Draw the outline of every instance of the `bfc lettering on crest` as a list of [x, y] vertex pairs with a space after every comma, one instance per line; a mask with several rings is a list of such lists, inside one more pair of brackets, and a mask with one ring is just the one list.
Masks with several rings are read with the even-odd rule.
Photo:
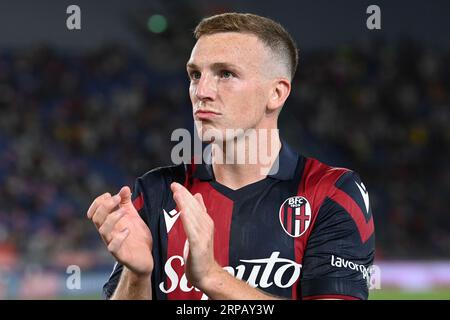
[[305, 197], [299, 196], [294, 196], [285, 200], [281, 206], [279, 212], [279, 217], [281, 225], [283, 229], [289, 236], [294, 237], [300, 237], [306, 232], [309, 227], [311, 223], [311, 207], [308, 201]]

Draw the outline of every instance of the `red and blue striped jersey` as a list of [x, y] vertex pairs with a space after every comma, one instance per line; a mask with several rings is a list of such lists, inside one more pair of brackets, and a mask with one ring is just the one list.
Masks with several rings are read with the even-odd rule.
[[[175, 181], [185, 185], [192, 194], [201, 193], [209, 214], [213, 220], [215, 228], [214, 251], [217, 262], [232, 275], [270, 294], [291, 299], [335, 298], [354, 299], [367, 299], [370, 270], [374, 257], [374, 226], [368, 193], [358, 174], [348, 169], [331, 167], [311, 158], [307, 158], [295, 152], [284, 141], [278, 158], [279, 170], [264, 179], [235, 190], [229, 188], [215, 181], [212, 166], [207, 164], [191, 165], [179, 165], [154, 169], [136, 180], [133, 194], [134, 204], [143, 219], [149, 227], [153, 237], [154, 268], [151, 279], [153, 299], [207, 299], [206, 295], [189, 284], [184, 273], [183, 251], [186, 237], [176, 204], [173, 199], [170, 184]], [[105, 297], [109, 298], [114, 291], [120, 278], [122, 266], [117, 263], [103, 291]]]

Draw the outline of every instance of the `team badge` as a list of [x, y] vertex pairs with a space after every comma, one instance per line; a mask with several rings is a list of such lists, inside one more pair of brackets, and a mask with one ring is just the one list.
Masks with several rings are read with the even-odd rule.
[[301, 196], [296, 196], [288, 198], [284, 201], [280, 208], [279, 212], [279, 216], [280, 222], [285, 232], [292, 237], [299, 237], [304, 234], [310, 225], [311, 221], [311, 208], [309, 203], [307, 199]]

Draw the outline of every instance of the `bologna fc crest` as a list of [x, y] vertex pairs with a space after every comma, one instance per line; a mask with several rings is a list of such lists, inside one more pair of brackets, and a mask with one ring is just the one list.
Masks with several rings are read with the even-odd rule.
[[284, 201], [280, 208], [279, 215], [280, 222], [285, 232], [292, 237], [298, 237], [304, 234], [310, 225], [312, 217], [311, 216], [311, 208], [309, 203], [307, 199], [303, 197], [299, 196], [295, 196], [289, 198]]

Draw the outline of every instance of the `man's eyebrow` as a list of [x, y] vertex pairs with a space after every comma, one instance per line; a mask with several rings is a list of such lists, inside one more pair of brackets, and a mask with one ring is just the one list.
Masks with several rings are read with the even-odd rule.
[[191, 62], [188, 62], [186, 66], [187, 68], [194, 69], [198, 69], [198, 66], [195, 64]]
[[[242, 69], [238, 66], [234, 64], [227, 62], [215, 62], [217, 63], [213, 63], [211, 66], [212, 69], [225, 69], [230, 68], [239, 70]], [[190, 62], [185, 66], [189, 69], [199, 69], [199, 67], [194, 63]]]
[[239, 71], [240, 67], [234, 64], [226, 62], [217, 62], [212, 65], [213, 68], [220, 69], [228, 69], [226, 68], [238, 69]]

